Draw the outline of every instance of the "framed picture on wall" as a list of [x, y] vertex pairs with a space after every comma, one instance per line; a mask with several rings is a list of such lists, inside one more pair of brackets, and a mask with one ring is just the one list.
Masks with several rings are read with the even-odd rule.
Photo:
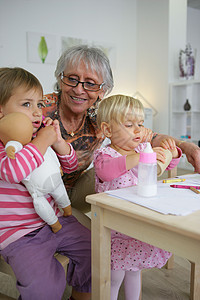
[[27, 61], [31, 63], [51, 64], [55, 64], [56, 62], [56, 36], [47, 34], [32, 32], [27, 32], [26, 34], [27, 48]]

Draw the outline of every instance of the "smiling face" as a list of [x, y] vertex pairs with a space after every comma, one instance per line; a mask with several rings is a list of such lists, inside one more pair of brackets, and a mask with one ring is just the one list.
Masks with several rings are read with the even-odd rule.
[[[80, 82], [76, 87], [72, 87], [67, 85], [60, 81], [60, 85], [62, 93], [61, 94], [61, 106], [64, 110], [76, 115], [80, 115], [84, 114], [86, 110], [94, 104], [98, 97], [102, 99], [104, 95], [103, 88], [96, 92], [92, 91], [88, 91], [84, 89]], [[65, 69], [64, 74], [66, 76], [78, 80], [82, 82], [87, 82], [97, 84], [102, 84], [103, 82], [102, 76], [89, 68], [86, 67], [82, 60], [79, 65], [72, 66]]]
[[21, 112], [25, 114], [26, 114], [31, 121], [33, 126], [33, 133], [37, 132], [37, 131], [41, 125], [42, 121], [42, 109], [44, 105], [42, 98], [43, 96], [41, 90], [32, 88], [33, 89], [31, 89], [27, 91], [23, 86], [16, 89], [15, 90], [13, 94], [4, 105], [0, 105], [0, 119], [4, 116], [10, 113], [17, 112]]

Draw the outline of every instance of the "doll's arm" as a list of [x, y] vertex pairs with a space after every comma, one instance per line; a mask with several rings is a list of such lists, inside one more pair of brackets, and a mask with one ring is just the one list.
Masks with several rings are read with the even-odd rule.
[[5, 146], [5, 150], [7, 154], [8, 157], [12, 159], [15, 159], [15, 153], [20, 152], [18, 151], [22, 150], [23, 146], [20, 142], [16, 141], [9, 141]]

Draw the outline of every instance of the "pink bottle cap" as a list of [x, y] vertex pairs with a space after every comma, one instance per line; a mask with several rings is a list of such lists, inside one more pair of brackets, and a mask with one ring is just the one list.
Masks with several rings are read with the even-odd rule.
[[158, 162], [156, 160], [156, 152], [153, 152], [153, 150], [150, 143], [148, 142], [146, 146], [146, 147], [143, 152], [140, 153], [140, 157], [139, 161], [145, 163], [154, 163]]
[[157, 162], [156, 158], [156, 154], [155, 152], [151, 153], [146, 153], [142, 152], [141, 151], [140, 156], [139, 162], [146, 163], [155, 163]]

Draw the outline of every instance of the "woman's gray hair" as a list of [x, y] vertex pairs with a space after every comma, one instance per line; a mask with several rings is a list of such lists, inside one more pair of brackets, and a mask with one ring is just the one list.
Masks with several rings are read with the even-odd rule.
[[86, 45], [79, 45], [70, 48], [63, 52], [57, 63], [57, 66], [55, 72], [55, 76], [57, 80], [57, 89], [60, 90], [59, 82], [61, 73], [67, 68], [71, 66], [77, 66], [82, 61], [84, 61], [86, 68], [91, 68], [92, 70], [97, 72], [97, 74], [101, 74], [104, 83], [105, 83], [102, 88], [105, 92], [105, 95], [110, 93], [114, 85], [113, 80], [112, 69], [111, 71], [110, 63], [108, 58], [101, 49], [94, 47], [90, 47]]

